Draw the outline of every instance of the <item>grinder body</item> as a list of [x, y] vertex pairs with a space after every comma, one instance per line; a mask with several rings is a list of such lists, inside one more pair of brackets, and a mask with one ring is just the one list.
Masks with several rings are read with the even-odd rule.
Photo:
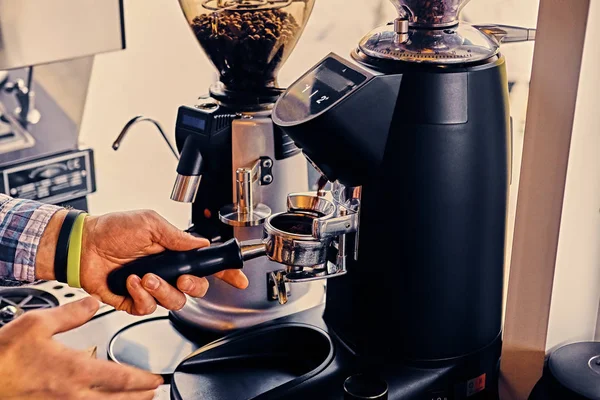
[[[391, 398], [424, 398], [438, 394], [443, 398], [461, 399], [476, 395], [495, 398], [500, 355], [506, 221], [511, 162], [511, 133], [505, 60], [499, 55], [477, 64], [442, 67], [404, 63], [377, 64], [364, 69], [331, 53], [317, 68], [297, 81], [280, 100], [274, 111], [274, 119], [327, 177], [346, 185], [361, 186], [362, 193], [357, 258], [348, 260], [347, 275], [329, 280], [324, 320], [327, 326], [356, 357], [357, 371], [369, 371], [388, 378]], [[353, 68], [366, 77], [342, 96], [330, 96], [335, 102], [321, 109], [299, 94], [308, 85], [331, 91], [335, 84], [325, 84], [332, 69], [338, 74]], [[395, 374], [406, 367], [413, 373]], [[322, 73], [327, 62], [329, 71]]]

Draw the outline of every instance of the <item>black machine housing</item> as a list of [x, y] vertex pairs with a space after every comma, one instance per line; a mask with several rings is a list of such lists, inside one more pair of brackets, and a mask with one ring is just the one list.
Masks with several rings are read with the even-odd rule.
[[[232, 124], [234, 120], [242, 117], [238, 107], [220, 103], [210, 98], [203, 98], [196, 106], [181, 106], [178, 111], [176, 126], [176, 142], [179, 152], [182, 153], [186, 140], [190, 135], [194, 135], [195, 145], [202, 156], [202, 181], [192, 206], [192, 225], [189, 230], [212, 241], [225, 242], [233, 237], [233, 228], [219, 221], [218, 212], [222, 207], [231, 203], [233, 199], [232, 142]], [[275, 129], [274, 135], [275, 151], [274, 155], [276, 160], [288, 158], [300, 152], [288, 136], [279, 129]]]
[[[442, 66], [373, 60], [355, 51], [354, 59], [365, 68], [331, 53], [297, 81], [279, 99], [271, 117], [329, 180], [362, 188], [358, 258], [348, 260], [348, 274], [328, 281], [325, 311], [313, 310], [280, 319], [221, 339], [207, 349], [183, 362], [173, 376], [172, 398], [233, 398], [338, 399], [355, 398], [344, 392], [344, 380], [354, 374], [363, 373], [372, 378], [373, 389], [384, 380], [387, 392], [376, 398], [428, 400], [498, 399], [497, 385], [501, 345], [505, 234], [511, 155], [511, 135], [505, 58], [500, 54], [478, 64]], [[294, 331], [292, 342], [269, 353], [274, 330]], [[301, 358], [292, 349], [305, 345], [304, 362], [313, 367], [278, 369], [272, 366]], [[332, 356], [316, 333], [306, 334], [304, 343], [297, 327], [322, 333], [331, 341]], [[245, 383], [241, 368], [254, 371]], [[219, 374], [208, 372], [217, 367]]]

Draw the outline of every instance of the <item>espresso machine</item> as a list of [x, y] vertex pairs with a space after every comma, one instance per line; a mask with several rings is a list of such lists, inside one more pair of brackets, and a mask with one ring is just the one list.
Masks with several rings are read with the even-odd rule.
[[535, 30], [497, 25], [471, 25], [458, 20], [466, 0], [392, 0], [399, 14], [393, 22], [367, 33], [348, 58], [331, 53], [297, 80], [278, 99], [272, 112], [273, 123], [289, 136], [332, 188], [314, 192], [289, 192], [284, 210], [271, 214], [264, 222], [262, 238], [244, 241], [233, 238], [222, 244], [188, 252], [167, 252], [134, 261], [109, 275], [108, 286], [117, 294], [126, 293], [125, 281], [129, 275], [155, 272], [172, 284], [183, 272], [204, 276], [229, 268], [253, 269], [252, 260], [271, 260], [280, 266], [273, 274], [281, 304], [286, 302], [284, 287], [327, 280], [326, 310], [314, 308], [235, 332], [198, 349], [178, 365], [170, 383], [172, 399], [434, 399], [497, 399], [501, 347], [507, 204], [511, 175], [511, 130], [506, 62], [499, 45], [535, 39]]
[[[273, 124], [271, 117], [273, 105], [284, 90], [278, 85], [277, 74], [295, 47], [312, 12], [314, 0], [233, 0], [180, 0], [180, 5], [192, 32], [218, 72], [219, 80], [209, 87], [209, 95], [200, 97], [196, 103], [178, 108], [175, 136], [180, 155], [175, 186], [170, 198], [175, 201], [191, 203], [192, 209], [190, 232], [208, 239], [214, 244], [223, 243], [232, 238], [242, 241], [261, 238], [264, 223], [271, 214], [283, 211], [287, 193], [309, 190], [308, 166], [305, 158], [287, 135]], [[272, 272], [279, 269], [278, 265], [266, 259], [249, 261], [253, 265], [247, 271], [250, 286], [242, 291], [214, 278], [209, 278], [210, 288], [204, 298], [189, 300], [182, 310], [172, 313], [171, 320], [186, 326], [222, 334], [323, 304], [325, 297], [325, 284], [321, 281], [286, 288], [287, 303], [283, 306], [279, 303], [276, 284]]]
[[[273, 105], [285, 89], [279, 86], [276, 76], [296, 45], [313, 10], [314, 0], [178, 0], [190, 30], [218, 72], [219, 79], [210, 86], [208, 94], [199, 96], [192, 104], [181, 106], [178, 110], [175, 129], [176, 149], [171, 146], [160, 124], [151, 118], [138, 116], [128, 122], [112, 146], [117, 151], [126, 134], [135, 124], [146, 121], [153, 123], [178, 159], [177, 174], [171, 197], [176, 202], [191, 203], [191, 225], [188, 232], [207, 239], [215, 246], [233, 238], [243, 241], [261, 238], [264, 223], [270, 215], [284, 210], [286, 195], [291, 192], [306, 191], [319, 178], [293, 142], [271, 119]], [[249, 261], [254, 266], [246, 271], [250, 285], [244, 290], [236, 289], [218, 279], [208, 277], [210, 288], [206, 295], [199, 299], [189, 297], [183, 309], [169, 314], [170, 321], [181, 331], [190, 331], [196, 340], [199, 331], [208, 338], [219, 337], [227, 333], [324, 304], [326, 285], [323, 281], [285, 287], [287, 303], [281, 304], [273, 272], [280, 267], [267, 259]], [[314, 182], [310, 182], [311, 174], [316, 176]]]
[[[19, 199], [32, 200], [54, 205], [88, 211], [88, 199], [97, 189], [94, 150], [81, 141], [80, 131], [94, 59], [97, 54], [122, 51], [126, 47], [123, 3], [119, 0], [54, 0], [41, 2], [36, 0], [0, 0], [0, 193]], [[65, 305], [90, 296], [83, 289], [71, 288], [55, 281], [37, 281], [27, 284], [17, 281], [0, 279], [0, 328], [28, 312]], [[115, 308], [102, 304], [93, 318], [110, 313]], [[95, 16], [89, 19], [91, 11]]]

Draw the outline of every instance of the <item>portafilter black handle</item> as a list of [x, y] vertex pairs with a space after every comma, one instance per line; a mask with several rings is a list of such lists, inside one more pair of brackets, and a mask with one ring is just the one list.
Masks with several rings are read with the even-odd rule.
[[[110, 290], [117, 295], [124, 296], [128, 294], [126, 283], [127, 278], [131, 275], [136, 275], [141, 278], [148, 273], [152, 273], [160, 277], [175, 288], [178, 277], [185, 274], [200, 277], [205, 277], [229, 269], [242, 269], [244, 258], [242, 254], [242, 245], [234, 238], [220, 245], [187, 251], [172, 251], [168, 250], [161, 253], [143, 257], [126, 264], [120, 268], [112, 271], [108, 276], [107, 283]], [[260, 254], [250, 253], [252, 257]]]

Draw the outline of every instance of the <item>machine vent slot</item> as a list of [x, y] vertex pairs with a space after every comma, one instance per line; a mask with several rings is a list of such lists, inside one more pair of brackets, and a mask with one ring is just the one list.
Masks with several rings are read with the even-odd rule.
[[219, 131], [231, 125], [232, 121], [235, 117], [235, 115], [227, 114], [221, 114], [223, 115], [218, 115], [214, 117], [215, 125], [215, 131]]

